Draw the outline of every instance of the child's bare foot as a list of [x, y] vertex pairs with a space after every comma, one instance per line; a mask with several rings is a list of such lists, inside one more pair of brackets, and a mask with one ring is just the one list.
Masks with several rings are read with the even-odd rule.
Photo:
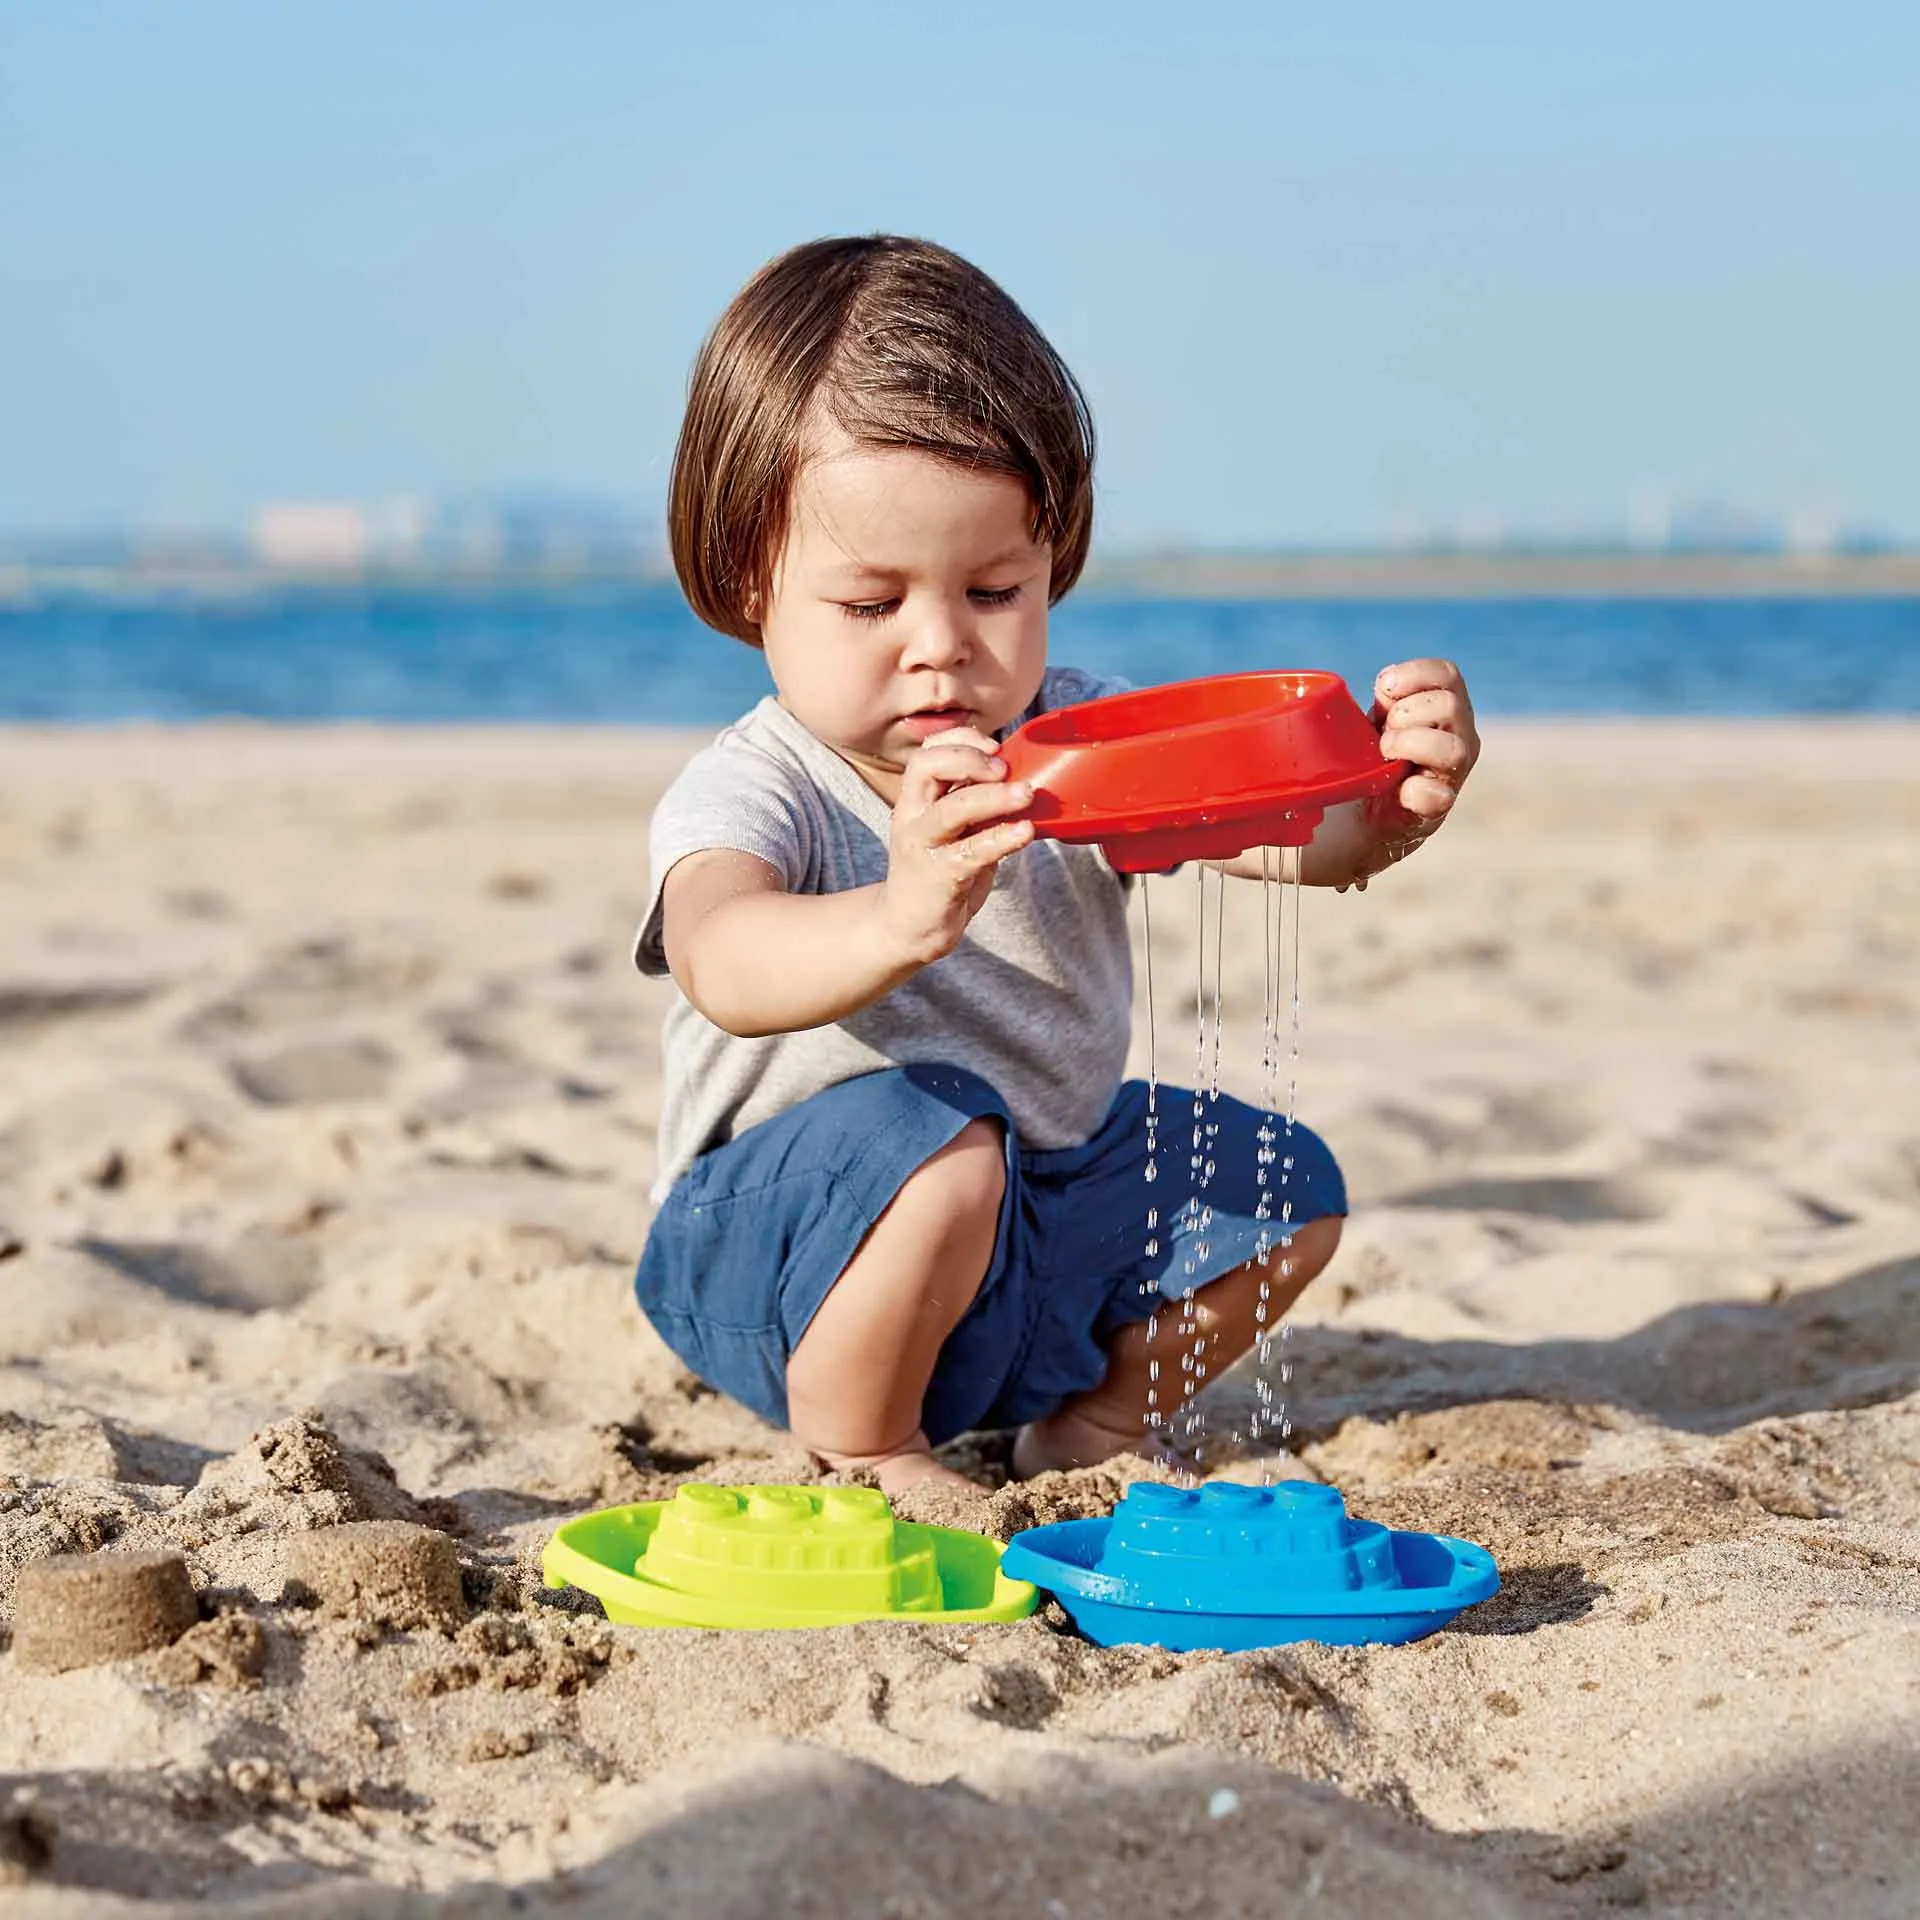
[[881, 1488], [888, 1493], [904, 1491], [909, 1488], [930, 1485], [951, 1485], [965, 1487], [976, 1493], [983, 1491], [979, 1483], [940, 1462], [930, 1453], [899, 1454], [875, 1465], [874, 1470]]
[[957, 1485], [978, 1492], [983, 1490], [977, 1482], [939, 1462], [925, 1446], [921, 1445], [878, 1456], [831, 1454], [815, 1450], [814, 1457], [823, 1465], [837, 1472], [864, 1467], [872, 1472], [879, 1487], [890, 1494], [925, 1485]]
[[1022, 1480], [1050, 1470], [1089, 1466], [1129, 1450], [1165, 1462], [1174, 1458], [1151, 1430], [1135, 1425], [1122, 1428], [1107, 1425], [1084, 1413], [1065, 1408], [1021, 1428], [1016, 1436], [1011, 1461], [1012, 1476]]

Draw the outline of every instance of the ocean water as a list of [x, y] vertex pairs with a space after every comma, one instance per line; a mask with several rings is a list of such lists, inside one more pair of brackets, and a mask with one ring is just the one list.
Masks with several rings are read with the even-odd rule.
[[[569, 585], [543, 589], [274, 590], [235, 596], [118, 601], [78, 596], [0, 605], [0, 719], [15, 721], [187, 720], [239, 716], [288, 721], [725, 723], [769, 689], [756, 652], [701, 628], [668, 585]], [[1470, 601], [1173, 601], [1085, 595], [1073, 596], [1053, 613], [1052, 658], [1143, 683], [1253, 668], [1323, 668], [1340, 672], [1363, 700], [1380, 665], [1425, 654], [1460, 661], [1480, 710], [1505, 715], [1761, 715], [1920, 712], [1920, 599], [1625, 599]]]

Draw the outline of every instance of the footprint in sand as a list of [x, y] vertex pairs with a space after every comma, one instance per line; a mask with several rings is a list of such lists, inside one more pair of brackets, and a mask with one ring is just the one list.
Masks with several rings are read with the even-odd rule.
[[27, 983], [0, 985], [0, 1029], [19, 1028], [33, 1031], [56, 1022], [135, 1007], [151, 1000], [161, 989], [157, 982], [103, 982], [66, 985], [39, 985]]
[[321, 1278], [320, 1251], [308, 1242], [265, 1231], [250, 1233], [221, 1249], [184, 1241], [139, 1241], [89, 1237], [74, 1242], [77, 1249], [110, 1270], [185, 1304], [243, 1313], [294, 1306], [314, 1290]]
[[279, 1107], [374, 1100], [386, 1094], [395, 1063], [390, 1051], [374, 1040], [303, 1043], [231, 1063], [229, 1071], [242, 1092], [260, 1104]]
[[1628, 1182], [1599, 1178], [1550, 1176], [1535, 1178], [1473, 1178], [1450, 1181], [1395, 1195], [1388, 1204], [1398, 1207], [1422, 1207], [1461, 1211], [1511, 1212], [1580, 1225], [1639, 1221], [1657, 1217], [1659, 1210], [1648, 1197]]
[[179, 1037], [193, 1044], [216, 1044], [246, 1036], [262, 1036], [352, 1017], [420, 988], [436, 970], [429, 958], [411, 950], [360, 947], [342, 938], [309, 940], [277, 953], [233, 988], [199, 1007], [180, 1024]]
[[184, 920], [205, 922], [226, 921], [233, 917], [234, 909], [227, 896], [211, 888], [186, 887], [168, 890], [160, 896], [160, 905], [170, 914]]
[[1549, 1154], [1567, 1151], [1587, 1138], [1592, 1128], [1586, 1116], [1551, 1092], [1508, 1092], [1497, 1088], [1469, 1084], [1438, 1087], [1423, 1107], [1383, 1101], [1370, 1110], [1377, 1124], [1410, 1137], [1435, 1154]]

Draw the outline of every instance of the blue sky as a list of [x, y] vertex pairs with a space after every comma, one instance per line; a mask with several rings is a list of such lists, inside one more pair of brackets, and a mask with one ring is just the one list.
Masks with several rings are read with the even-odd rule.
[[1101, 536], [1110, 543], [1284, 544], [1373, 540], [1418, 528], [1551, 530], [1619, 519], [1632, 500], [1715, 499], [1767, 514], [1835, 513], [1920, 540], [1920, 113], [1920, 11], [1886, 5], [1373, 6], [1056, 4], [649, 4], [0, 0], [0, 527], [237, 525], [259, 500], [556, 488], [658, 500], [692, 351], [731, 291], [768, 254], [822, 232], [897, 229], [941, 238], [995, 273], [1048, 331], [1088, 386], [1102, 435]]

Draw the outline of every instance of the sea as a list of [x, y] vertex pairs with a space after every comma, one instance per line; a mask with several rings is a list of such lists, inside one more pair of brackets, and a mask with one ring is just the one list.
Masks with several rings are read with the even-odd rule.
[[[670, 584], [570, 584], [536, 587], [333, 587], [119, 598], [73, 592], [0, 602], [0, 720], [15, 722], [179, 722], [241, 717], [282, 722], [725, 724], [770, 689], [759, 654], [700, 626]], [[1458, 661], [1481, 712], [1517, 716], [1758, 716], [1920, 713], [1920, 598], [1377, 600], [1178, 600], [1082, 591], [1054, 610], [1050, 657], [1138, 684], [1255, 668], [1332, 669], [1364, 700], [1381, 665], [1427, 655]]]

